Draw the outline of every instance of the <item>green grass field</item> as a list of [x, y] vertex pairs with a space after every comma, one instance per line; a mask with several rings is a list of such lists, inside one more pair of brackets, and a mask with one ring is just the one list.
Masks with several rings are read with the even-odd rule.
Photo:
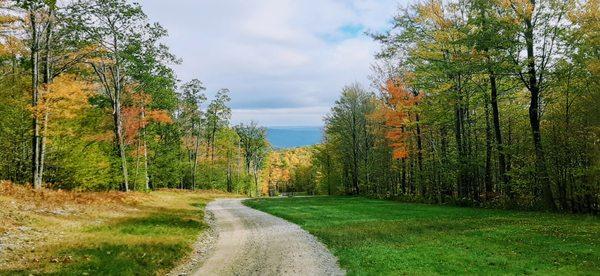
[[347, 197], [308, 197], [302, 198], [262, 199], [244, 201], [246, 205], [275, 215], [298, 224], [321, 240], [339, 258], [340, 264], [350, 275], [401, 274], [483, 274], [600, 275], [600, 221], [597, 217], [454, 207], [416, 204], [405, 204], [396, 202]]

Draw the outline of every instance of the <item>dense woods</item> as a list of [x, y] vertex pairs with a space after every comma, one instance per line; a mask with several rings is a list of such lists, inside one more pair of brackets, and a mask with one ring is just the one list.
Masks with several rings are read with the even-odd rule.
[[254, 123], [231, 126], [230, 90], [223, 88], [207, 96], [203, 83], [197, 79], [180, 82], [171, 67], [181, 61], [162, 42], [168, 31], [147, 17], [140, 5], [123, 0], [86, 0], [68, 1], [32, 0], [0, 1], [0, 179], [42, 187], [90, 190], [144, 190], [160, 188], [204, 189], [211, 188], [254, 195], [273, 195], [298, 192], [359, 195], [437, 203], [595, 213], [600, 210], [600, 61], [598, 16], [600, 4], [597, 0], [581, 1], [482, 0], [424, 1], [398, 11], [389, 30], [369, 34], [381, 45], [371, 76], [372, 86], [348, 85], [325, 119], [324, 143], [311, 148], [270, 152], [265, 130]]
[[311, 195], [318, 193], [316, 184], [318, 177], [316, 167], [312, 165], [315, 152], [315, 147], [302, 147], [282, 150], [272, 151], [266, 156], [265, 164], [262, 173], [262, 194], [271, 196], [280, 195], [294, 195], [301, 192]]
[[[197, 79], [181, 84], [170, 66], [180, 62], [162, 42], [168, 33], [161, 25], [150, 20], [139, 5], [126, 0], [79, 0], [75, 1], [23, 0], [0, 2], [0, 145], [0, 178], [17, 183], [30, 183], [38, 189], [44, 187], [91, 190], [143, 190], [160, 188], [215, 189], [256, 194], [257, 171], [247, 169], [260, 164], [260, 154], [253, 152], [249, 155], [243, 145], [245, 140], [242, 132], [230, 125], [229, 90], [221, 88], [209, 101], [202, 82]], [[263, 135], [252, 138], [255, 144], [267, 144]], [[252, 129], [261, 129], [253, 124]]]
[[599, 1], [462, 0], [458, 1], [425, 1], [400, 11], [389, 30], [371, 35], [382, 46], [373, 69], [373, 90], [356, 85], [347, 86], [326, 119], [326, 131], [324, 143], [318, 147], [314, 159], [319, 175], [319, 185], [340, 194], [352, 194], [437, 203], [553, 210], [578, 213], [597, 213], [600, 209], [600, 88]]

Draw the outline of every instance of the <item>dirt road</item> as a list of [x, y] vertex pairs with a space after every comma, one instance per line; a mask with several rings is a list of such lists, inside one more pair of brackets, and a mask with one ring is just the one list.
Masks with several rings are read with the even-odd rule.
[[211, 202], [206, 208], [207, 212], [212, 212], [216, 221], [216, 229], [219, 235], [213, 251], [203, 265], [194, 275], [341, 275], [345, 273], [339, 268], [336, 258], [314, 237], [296, 225], [260, 211], [244, 206], [239, 199], [222, 199]]

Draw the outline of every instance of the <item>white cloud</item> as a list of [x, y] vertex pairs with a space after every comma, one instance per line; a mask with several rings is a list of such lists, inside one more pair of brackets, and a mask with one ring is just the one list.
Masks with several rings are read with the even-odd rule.
[[316, 106], [312, 107], [292, 108], [272, 108], [250, 109], [237, 109], [233, 110], [233, 124], [244, 123], [248, 123], [249, 121], [262, 122], [271, 122], [268, 126], [312, 126], [321, 125], [324, 116], [329, 110], [329, 106]]
[[353, 82], [368, 83], [369, 66], [378, 47], [371, 39], [361, 34], [345, 33], [345, 29], [355, 29], [357, 25], [367, 30], [381, 30], [387, 26], [397, 7], [396, 1], [391, 0], [222, 0], [144, 0], [140, 2], [152, 20], [159, 22], [171, 32], [167, 42], [175, 54], [184, 60], [183, 64], [176, 66], [177, 75], [185, 81], [195, 77], [205, 82], [210, 94], [223, 87], [231, 88], [235, 122], [255, 120], [264, 125], [310, 125], [321, 124], [321, 119], [338, 96], [340, 89], [346, 84]]

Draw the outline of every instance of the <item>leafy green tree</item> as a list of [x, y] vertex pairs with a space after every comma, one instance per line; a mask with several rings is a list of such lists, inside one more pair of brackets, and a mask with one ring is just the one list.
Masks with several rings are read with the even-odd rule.
[[258, 126], [253, 122], [248, 125], [241, 124], [234, 127], [234, 128], [240, 139], [240, 145], [244, 157], [246, 173], [248, 174], [252, 173], [255, 185], [252, 194], [258, 195], [260, 194], [258, 182], [259, 171], [263, 164], [269, 147], [266, 137], [266, 129]]
[[[345, 185], [345, 193], [430, 202], [472, 205], [532, 208], [578, 212], [598, 212], [593, 206], [597, 201], [597, 151], [590, 137], [597, 137], [597, 112], [586, 107], [597, 101], [597, 57], [591, 32], [598, 10], [593, 3], [545, 0], [471, 1], [430, 1], [414, 4], [394, 19], [393, 27], [384, 33], [371, 35], [382, 45], [372, 79], [374, 86], [380, 93], [366, 101], [354, 100], [345, 89], [326, 120], [326, 137], [313, 162], [317, 169], [317, 179], [329, 194], [333, 177]], [[404, 89], [399, 93], [387, 84], [400, 81]], [[411, 100], [415, 95], [421, 95], [417, 102]]]
[[56, 5], [56, 1], [30, 0], [21, 0], [16, 2], [16, 6], [22, 9], [25, 14], [27, 24], [26, 29], [28, 44], [31, 81], [31, 109], [33, 110], [32, 131], [33, 135], [32, 144], [31, 166], [32, 176], [31, 181], [36, 189], [42, 189], [43, 158], [42, 127], [42, 120], [38, 111], [42, 96], [40, 89], [41, 78], [40, 74], [42, 61], [41, 60], [43, 40], [46, 33], [46, 39], [50, 35], [52, 27], [53, 15]]
[[206, 101], [206, 97], [202, 92], [206, 89], [198, 79], [194, 79], [189, 82], [184, 84], [182, 87], [179, 116], [180, 125], [183, 129], [186, 146], [188, 149], [188, 157], [190, 164], [190, 176], [192, 189], [196, 189], [196, 174], [198, 165], [201, 136], [203, 129], [203, 113], [201, 109], [201, 104]]
[[368, 115], [373, 112], [374, 108], [373, 101], [373, 96], [358, 85], [356, 84], [343, 88], [341, 97], [335, 104], [330, 113], [326, 118], [326, 126], [325, 130], [326, 136], [339, 142], [337, 149], [342, 156], [343, 164], [344, 183], [346, 183], [346, 191], [355, 194], [361, 194], [360, 183], [364, 179], [363, 185], [368, 185], [367, 166], [361, 168], [361, 164], [364, 160], [367, 161], [372, 147], [369, 142], [368, 123]]
[[132, 70], [138, 65], [144, 49], [142, 45], [152, 50], [152, 55], [158, 55], [167, 50], [163, 47], [148, 47], [148, 45], [155, 45], [167, 33], [157, 24], [149, 24], [147, 17], [142, 10], [139, 4], [131, 4], [123, 0], [99, 0], [95, 1], [79, 0], [69, 6], [69, 22], [77, 32], [77, 37], [84, 43], [95, 48], [95, 55], [87, 59], [86, 63], [92, 67], [102, 86], [102, 91], [110, 103], [114, 122], [114, 130], [116, 151], [119, 157], [122, 174], [123, 187], [125, 191], [129, 191], [129, 177], [127, 165], [126, 147], [123, 132], [123, 126], [122, 109], [124, 88], [133, 81], [131, 77]]
[[229, 125], [229, 121], [231, 117], [231, 109], [228, 105], [231, 99], [229, 95], [229, 89], [220, 89], [217, 93], [214, 98], [209, 105], [205, 113], [206, 131], [205, 131], [208, 148], [207, 149], [207, 157], [210, 151], [211, 160], [214, 160], [215, 142], [215, 137], [218, 131], [225, 127]]
[[522, 37], [520, 53], [526, 52], [522, 61], [518, 55], [514, 58], [519, 67], [517, 72], [525, 87], [530, 92], [529, 119], [533, 140], [535, 159], [536, 179], [543, 192], [543, 196], [546, 207], [552, 210], [557, 210], [550, 181], [548, 174], [546, 160], [542, 142], [541, 125], [541, 95], [544, 91], [546, 79], [551, 70], [548, 65], [556, 59], [560, 46], [555, 42], [562, 31], [565, 17], [570, 5], [569, 1], [557, 1], [553, 0], [539, 1], [531, 0], [527, 1], [509, 1], [513, 16], [520, 21], [519, 32]]

